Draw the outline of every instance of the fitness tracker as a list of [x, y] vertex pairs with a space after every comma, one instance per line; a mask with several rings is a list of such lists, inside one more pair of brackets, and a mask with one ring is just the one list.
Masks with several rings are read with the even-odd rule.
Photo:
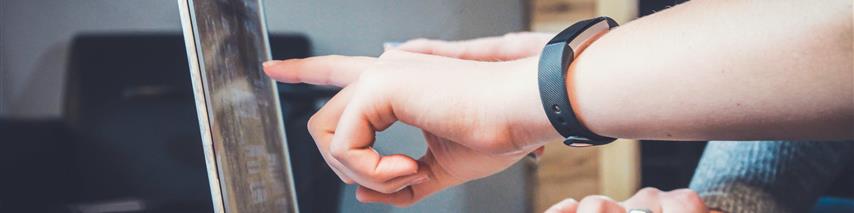
[[564, 144], [577, 147], [608, 144], [617, 139], [595, 134], [581, 124], [576, 117], [569, 101], [566, 83], [566, 76], [568, 68], [577, 54], [576, 50], [592, 41], [596, 36], [606, 32], [619, 25], [612, 19], [604, 16], [578, 22], [559, 33], [547, 43], [540, 57], [538, 68], [538, 82], [540, 95], [543, 107], [552, 126], [565, 138]]

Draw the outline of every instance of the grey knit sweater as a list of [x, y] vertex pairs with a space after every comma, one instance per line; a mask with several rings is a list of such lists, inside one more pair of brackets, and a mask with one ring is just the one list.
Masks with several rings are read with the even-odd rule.
[[698, 192], [708, 207], [734, 213], [745, 212], [808, 212], [821, 194], [825, 192], [830, 184], [844, 173], [854, 157], [854, 142], [786, 142], [776, 141], [746, 142], [716, 141], [708, 144], [690, 185], [690, 188]]

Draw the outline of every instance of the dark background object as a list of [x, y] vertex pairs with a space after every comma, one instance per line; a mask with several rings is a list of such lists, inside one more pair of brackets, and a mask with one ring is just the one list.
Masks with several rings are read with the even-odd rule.
[[[63, 118], [44, 120], [0, 120], [0, 133], [7, 142], [0, 151], [0, 189], [0, 212], [75, 212], [93, 205], [122, 202], [129, 202], [141, 205], [138, 209], [147, 212], [212, 212], [211, 201], [189, 76], [183, 40], [181, 34], [92, 34], [76, 36], [71, 49]], [[332, 212], [337, 210], [337, 202], [328, 202], [329, 195], [337, 196], [341, 186], [335, 176], [323, 161], [305, 127], [306, 120], [316, 109], [316, 103], [334, 94], [334, 90], [303, 85], [279, 86], [300, 207], [303, 212]], [[308, 39], [300, 35], [270, 35], [270, 43], [274, 59], [310, 57], [311, 51]]]
[[[654, 187], [664, 190], [669, 190], [687, 187], [690, 182], [706, 144], [705, 142], [679, 142], [657, 141], [643, 141], [640, 146], [641, 150], [641, 187]], [[638, 2], [639, 10], [639, 16], [645, 16], [681, 3], [686, 2], [686, 0], [643, 0]]]
[[654, 187], [663, 190], [670, 190], [688, 187], [705, 147], [706, 142], [684, 142], [662, 141], [641, 141], [641, 187]]

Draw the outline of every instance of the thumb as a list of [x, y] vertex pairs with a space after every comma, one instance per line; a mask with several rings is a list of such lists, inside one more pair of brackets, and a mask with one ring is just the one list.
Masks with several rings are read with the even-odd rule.
[[321, 56], [302, 59], [293, 59], [281, 61], [276, 60], [263, 63], [265, 74], [278, 81], [286, 83], [306, 83], [316, 85], [333, 86], [344, 87], [358, 80], [361, 73], [376, 63], [376, 59], [368, 57], [356, 57], [336, 56]]
[[415, 183], [399, 191], [390, 194], [386, 194], [361, 186], [357, 189], [356, 194], [357, 199], [361, 202], [370, 203], [376, 202], [389, 204], [399, 207], [407, 207], [432, 194], [461, 183], [463, 182], [449, 176], [436, 167], [440, 166], [436, 162], [434, 157], [428, 150], [424, 157], [419, 160], [419, 174], [427, 174], [430, 178], [423, 182]]

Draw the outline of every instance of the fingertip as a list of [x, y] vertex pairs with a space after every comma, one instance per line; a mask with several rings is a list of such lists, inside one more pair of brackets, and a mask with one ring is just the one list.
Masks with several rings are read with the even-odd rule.
[[582, 199], [577, 208], [577, 212], [582, 213], [602, 213], [600, 212], [609, 213], [621, 213], [626, 211], [617, 202], [610, 198], [605, 196], [595, 195], [597, 196], [589, 196]]
[[545, 211], [547, 213], [574, 213], [577, 207], [578, 207], [578, 203], [575, 199], [571, 198], [567, 198], [555, 204]]
[[412, 195], [412, 191], [411, 187], [407, 187], [397, 192], [386, 194], [361, 186], [359, 186], [356, 191], [356, 197], [359, 202], [366, 203], [383, 203], [391, 205], [398, 207], [407, 207], [414, 204]]
[[359, 201], [361, 203], [367, 203], [374, 202], [375, 199], [372, 198], [374, 198], [365, 187], [361, 186], [358, 186], [356, 190], [355, 196], [358, 202]]
[[275, 60], [271, 60], [262, 63], [262, 68], [266, 75], [267, 75], [272, 77], [273, 71], [274, 70], [270, 68], [277, 64], [281, 62], [282, 61]]
[[285, 65], [291, 60], [270, 60], [272, 61], [267, 61], [263, 63], [263, 70], [266, 75], [275, 80], [282, 82], [292, 82], [292, 77], [287, 74], [286, 70], [283, 65]]
[[263, 67], [269, 67], [274, 65], [282, 61], [280, 60], [268, 60], [270, 61], [266, 61], [262, 63]]
[[375, 170], [377, 174], [383, 176], [387, 177], [384, 179], [389, 179], [406, 176], [413, 175], [418, 173], [418, 162], [414, 159], [408, 156], [400, 154], [396, 154], [394, 155], [382, 156], [379, 161]]

